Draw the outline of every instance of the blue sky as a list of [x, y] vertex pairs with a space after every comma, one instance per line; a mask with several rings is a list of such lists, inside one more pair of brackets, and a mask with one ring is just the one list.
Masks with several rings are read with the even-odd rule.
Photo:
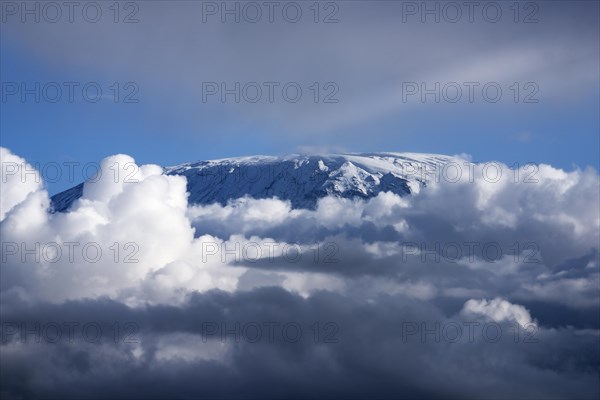
[[[575, 167], [599, 166], [599, 97], [598, 2], [536, 2], [538, 23], [515, 23], [506, 2], [502, 4], [505, 17], [495, 24], [476, 17], [474, 22], [444, 23], [403, 14], [400, 5], [390, 2], [336, 2], [338, 23], [313, 23], [308, 3], [300, 2], [305, 17], [294, 25], [276, 16], [274, 23], [223, 22], [209, 14], [204, 22], [201, 2], [136, 2], [138, 23], [126, 24], [113, 22], [108, 2], [102, 3], [103, 19], [93, 24], [83, 20], [35, 23], [31, 18], [23, 23], [17, 15], [3, 15], [0, 70], [2, 83], [1, 144], [32, 163], [95, 162], [119, 152], [131, 155], [140, 163], [170, 165], [194, 160], [256, 154], [279, 154], [306, 151], [403, 151], [453, 154], [468, 153], [477, 161], [497, 160], [508, 163], [542, 162], [570, 170]], [[283, 85], [292, 81], [303, 89], [303, 98], [297, 103], [286, 102], [278, 90], [272, 104], [263, 97], [256, 103], [234, 101], [231, 94], [223, 104], [216, 95], [203, 102], [203, 81], [228, 84], [273, 81]], [[418, 94], [401, 100], [406, 81], [427, 85], [470, 82], [498, 84], [504, 95], [496, 104], [486, 101], [477, 88], [473, 102], [466, 101], [466, 91], [458, 102], [434, 101], [432, 94], [422, 102]], [[43, 96], [38, 104], [30, 94], [22, 101], [19, 95], [6, 95], [10, 85], [42, 86], [48, 83], [78, 82], [73, 102], [68, 101], [66, 93], [54, 104]], [[335, 83], [337, 103], [313, 102], [312, 82], [319, 82], [321, 101], [329, 81]], [[85, 100], [78, 88], [95, 81], [105, 96], [95, 104]], [[47, 185], [53, 194], [82, 180], [77, 175], [74, 183], [65, 178]], [[535, 83], [537, 103], [523, 103], [526, 83]], [[138, 103], [122, 103], [126, 83], [139, 90], [134, 96]], [[115, 104], [110, 87], [118, 81], [121, 98]], [[514, 103], [514, 81], [520, 86], [519, 101]]]

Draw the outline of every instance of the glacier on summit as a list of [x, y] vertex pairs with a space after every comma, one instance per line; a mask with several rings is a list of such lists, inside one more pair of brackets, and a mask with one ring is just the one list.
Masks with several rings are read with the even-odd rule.
[[[186, 176], [190, 203], [203, 205], [217, 203], [224, 205], [231, 200], [243, 197], [259, 199], [276, 197], [282, 200], [289, 200], [293, 208], [313, 209], [319, 199], [330, 195], [345, 198], [359, 198], [366, 199], [376, 196], [381, 192], [391, 192], [402, 196], [418, 192], [436, 172], [440, 167], [451, 161], [453, 157], [434, 154], [406, 153], [367, 153], [363, 154], [329, 154], [274, 156], [255, 156], [193, 162], [163, 168], [165, 174]], [[54, 210], [60, 212], [66, 211], [74, 201], [83, 195], [83, 183], [51, 197]]]

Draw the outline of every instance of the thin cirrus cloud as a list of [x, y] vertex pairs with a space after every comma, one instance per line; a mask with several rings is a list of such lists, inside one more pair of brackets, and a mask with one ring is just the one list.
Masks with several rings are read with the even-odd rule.
[[[393, 114], [410, 117], [412, 109], [422, 104], [418, 101], [406, 103], [402, 99], [402, 82], [426, 82], [429, 88], [435, 83], [458, 82], [498, 82], [503, 86], [506, 98], [510, 97], [508, 87], [515, 82], [536, 82], [546, 102], [579, 101], [587, 95], [589, 88], [598, 86], [596, 37], [598, 27], [587, 21], [594, 15], [593, 4], [587, 2], [588, 12], [567, 2], [545, 2], [536, 23], [515, 23], [508, 16], [497, 23], [462, 20], [458, 23], [423, 24], [413, 17], [402, 23], [402, 5], [390, 3], [349, 2], [340, 4], [339, 23], [318, 25], [307, 19], [295, 24], [279, 22], [221, 24], [217, 19], [202, 23], [202, 6], [200, 2], [186, 2], [185, 6], [173, 7], [163, 2], [142, 3], [138, 24], [115, 24], [106, 19], [96, 24], [23, 24], [10, 20], [6, 25], [6, 42], [25, 46], [28, 52], [50, 66], [69, 69], [76, 68], [96, 77], [133, 77], [144, 91], [147, 103], [167, 97], [183, 107], [192, 107], [208, 119], [234, 116], [248, 124], [259, 122], [277, 133], [283, 126], [290, 134], [333, 133], [358, 123], [365, 124]], [[284, 101], [269, 103], [202, 102], [202, 82], [247, 83], [246, 82], [301, 82], [307, 97], [311, 82], [335, 82], [339, 89], [338, 104], [288, 103]], [[461, 112], [468, 112], [474, 105], [461, 104]]]

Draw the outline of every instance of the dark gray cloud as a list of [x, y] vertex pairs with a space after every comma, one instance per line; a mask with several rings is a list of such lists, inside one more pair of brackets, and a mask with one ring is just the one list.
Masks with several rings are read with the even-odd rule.
[[[109, 333], [112, 323], [134, 322], [140, 328], [132, 338], [139, 343], [113, 343], [111, 334], [106, 334], [99, 343], [88, 343], [77, 334], [71, 344], [65, 338], [57, 343], [22, 344], [15, 334], [2, 343], [2, 391], [5, 398], [25, 396], [31, 398], [165, 398], [257, 398], [300, 397], [453, 398], [458, 396], [468, 398], [594, 398], [598, 391], [599, 349], [596, 335], [582, 333], [571, 328], [551, 329], [540, 327], [532, 337], [536, 342], [524, 342], [523, 331], [515, 344], [512, 326], [506, 322], [498, 324], [503, 335], [496, 341], [495, 327], [488, 330], [487, 337], [477, 328], [471, 342], [465, 329], [461, 340], [451, 343], [455, 335], [452, 326], [478, 321], [484, 327], [486, 322], [454, 314], [444, 314], [435, 306], [400, 295], [382, 295], [367, 305], [350, 297], [323, 292], [306, 299], [278, 288], [264, 288], [231, 294], [216, 291], [192, 295], [181, 307], [154, 306], [132, 309], [107, 299], [69, 302], [59, 305], [43, 303], [25, 304], [6, 299], [11, 312], [3, 312], [4, 334], [8, 323], [42, 324], [78, 321], [82, 323], [97, 322]], [[253, 323], [263, 326], [265, 335], [252, 344], [253, 330], [236, 343], [232, 332], [225, 337], [207, 334], [207, 323], [226, 324], [231, 332], [236, 322], [243, 328]], [[293, 323], [301, 327], [303, 336], [293, 343], [294, 330], [285, 340], [280, 327]], [[310, 327], [332, 323], [339, 329], [322, 331], [317, 341]], [[278, 323], [271, 343], [266, 333], [265, 323]], [[439, 339], [432, 332], [421, 338], [420, 323], [434, 332], [437, 322]], [[225, 350], [211, 354], [210, 349], [221, 345]], [[411, 335], [408, 327], [418, 326], [419, 332]]]

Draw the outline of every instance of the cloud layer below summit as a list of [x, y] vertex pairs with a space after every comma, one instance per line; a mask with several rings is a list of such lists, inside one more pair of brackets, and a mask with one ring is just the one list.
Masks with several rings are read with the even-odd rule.
[[[429, 273], [440, 277], [468, 274], [478, 282], [465, 289], [455, 286], [461, 280], [449, 279], [438, 283], [429, 296], [436, 297], [463, 289], [494, 296], [511, 296], [524, 300], [551, 300], [558, 287], [570, 294], [552, 300], [569, 306], [594, 306], [598, 300], [594, 284], [598, 271], [598, 173], [592, 169], [567, 172], [542, 164], [533, 176], [530, 171], [516, 172], [501, 164], [500, 177], [490, 181], [489, 165], [475, 165], [469, 175], [463, 173], [459, 181], [442, 179], [414, 195], [402, 197], [386, 192], [365, 201], [324, 196], [314, 210], [293, 209], [289, 202], [273, 199], [234, 198], [226, 205], [188, 205], [185, 177], [163, 175], [160, 167], [153, 165], [137, 166], [131, 156], [117, 155], [102, 160], [100, 180], [85, 183], [83, 195], [66, 213], [48, 214], [48, 195], [37, 175], [9, 168], [3, 169], [2, 226], [5, 260], [3, 292], [19, 286], [34, 298], [50, 301], [106, 296], [121, 300], [154, 302], [155, 291], [183, 291], [236, 290], [241, 281], [260, 282], [251, 275], [270, 276], [266, 284], [279, 281], [304, 293], [323, 288], [334, 281], [344, 288], [370, 278], [374, 292], [385, 291], [388, 280], [417, 287], [431, 287]], [[22, 159], [2, 149], [3, 165], [24, 165]], [[38, 246], [38, 256], [26, 252]], [[501, 279], [486, 284], [491, 276]]]
[[[311, 384], [333, 394], [363, 393], [377, 383], [383, 397], [400, 390], [408, 396], [479, 395], [488, 389], [496, 395], [574, 395], [593, 398], [598, 392], [597, 365], [599, 254], [599, 174], [593, 169], [565, 171], [541, 164], [533, 182], [515, 181], [515, 172], [502, 164], [502, 176], [495, 182], [480, 178], [482, 165], [475, 165], [475, 179], [434, 182], [420, 193], [404, 197], [385, 192], [365, 201], [323, 197], [314, 210], [292, 208], [289, 202], [274, 199], [234, 199], [226, 205], [188, 205], [185, 177], [163, 175], [160, 166], [137, 165], [133, 177], [127, 167], [135, 162], [130, 156], [118, 155], [103, 159], [101, 179], [85, 184], [83, 195], [66, 213], [48, 213], [49, 196], [35, 175], [2, 168], [2, 277], [0, 285], [3, 321], [137, 321], [142, 341], [133, 345], [122, 344], [41, 346], [37, 351], [12, 339], [2, 344], [3, 361], [18, 368], [2, 374], [8, 394], [39, 393], [61, 394], [66, 387], [83, 391], [110, 379], [109, 367], [136, 374], [135, 381], [107, 385], [103, 393], [125, 393], [126, 384], [161, 394], [173, 389], [170, 385], [158, 389], [151, 383], [168, 369], [177, 373], [172, 383], [191, 393], [203, 384], [216, 395], [227, 383], [254, 395], [264, 394], [268, 375], [282, 379], [271, 388], [297, 387], [302, 394], [306, 377], [293, 371], [314, 371]], [[338, 343], [260, 343], [202, 340], [201, 320], [237, 322], [293, 321], [303, 327], [307, 339], [312, 321], [334, 322], [339, 329]], [[449, 342], [420, 341], [421, 323], [462, 324], [466, 322], [495, 323], [507, 331], [496, 344], [477, 340], [448, 347]], [[535, 330], [537, 345], [513, 342], [509, 327]], [[41, 351], [68, 367], [62, 370], [32, 361]], [[2, 148], [2, 164], [24, 166], [26, 161]], [[435, 388], [415, 375], [418, 368], [431, 368]], [[234, 371], [254, 361], [260, 353], [261, 367]], [[370, 377], [362, 368], [378, 369], [380, 378]], [[348, 379], [356, 373], [363, 378], [364, 387]], [[410, 345], [404, 341], [407, 327], [416, 329], [410, 337]], [[486, 361], [480, 358], [481, 351], [491, 351]], [[379, 381], [386, 373], [394, 379]], [[10, 379], [17, 372], [26, 378]], [[134, 178], [132, 183], [114, 176]], [[76, 382], [68, 371], [76, 371]]]

